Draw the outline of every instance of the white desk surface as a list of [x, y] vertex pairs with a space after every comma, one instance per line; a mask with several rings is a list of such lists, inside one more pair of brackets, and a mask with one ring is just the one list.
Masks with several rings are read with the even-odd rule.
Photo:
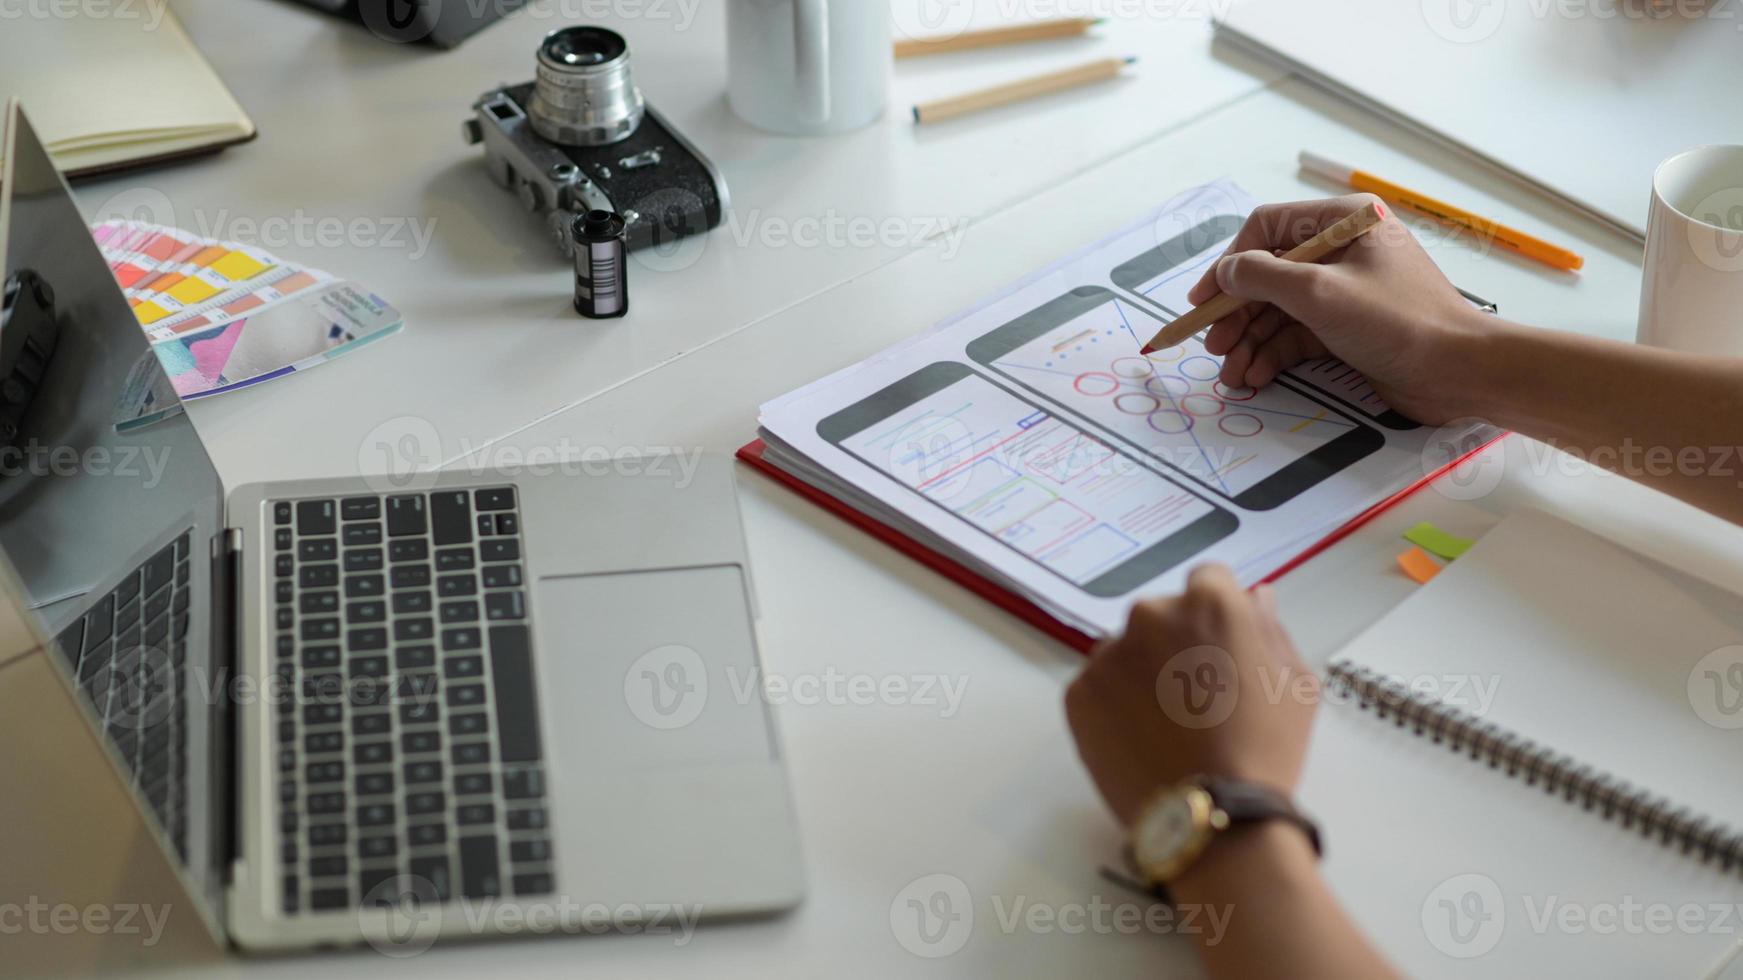
[[[875, 352], [1115, 227], [1177, 190], [1226, 174], [1264, 200], [1330, 194], [1296, 175], [1295, 152], [1309, 146], [1582, 249], [1587, 271], [1565, 277], [1418, 227], [1448, 275], [1522, 321], [1624, 339], [1633, 335], [1639, 271], [1637, 250], [1606, 232], [1297, 83], [1213, 49], [1202, 20], [1111, 21], [1098, 42], [897, 67], [894, 106], [1053, 63], [1135, 50], [1145, 58], [1127, 82], [926, 132], [912, 129], [898, 110], [883, 124], [833, 142], [780, 139], [749, 131], [725, 110], [722, 5], [702, 5], [693, 24], [624, 21], [647, 96], [726, 171], [740, 228], [842, 215], [920, 227], [939, 218], [968, 223], [962, 240], [838, 248], [783, 246], [718, 230], [683, 270], [632, 269], [632, 317], [594, 325], [569, 313], [566, 274], [534, 222], [490, 182], [458, 133], [471, 99], [492, 84], [524, 77], [550, 1], [446, 54], [402, 50], [298, 8], [262, 0], [179, 0], [183, 20], [261, 126], [261, 140], [208, 161], [80, 187], [88, 213], [121, 192], [170, 203], [173, 223], [222, 235], [225, 221], [293, 216], [437, 220], [430, 251], [264, 242], [272, 250], [363, 281], [403, 306], [405, 335], [306, 375], [196, 405], [194, 416], [228, 482], [358, 472], [384, 432], [436, 431], [431, 461], [515, 462], [530, 453], [670, 447], [728, 453], [752, 436], [759, 402]], [[740, 480], [771, 676], [945, 678], [965, 692], [954, 716], [933, 705], [788, 704], [778, 709], [807, 859], [810, 898], [792, 915], [701, 929], [686, 946], [639, 935], [456, 946], [397, 961], [366, 953], [201, 967], [206, 975], [295, 976], [314, 969], [373, 975], [659, 976], [1196, 975], [1189, 945], [1171, 937], [1006, 928], [1013, 905], [1129, 900], [1094, 872], [1117, 849], [1117, 835], [1074, 757], [1059, 702], [1079, 657], [748, 470]], [[1414, 588], [1391, 568], [1400, 529], [1420, 519], [1473, 535], [1526, 503], [1566, 514], [1647, 551], [1678, 553], [1736, 586], [1743, 533], [1607, 474], [1545, 472], [1516, 436], [1491, 453], [1504, 462], [1494, 491], [1468, 502], [1428, 489], [1282, 581], [1282, 612], [1304, 655], [1315, 665]], [[974, 897], [974, 928], [963, 949], [939, 960], [913, 956], [892, 934], [891, 904], [911, 881], [936, 873], [960, 878]], [[1356, 910], [1422, 900], [1373, 875], [1333, 880]], [[1412, 972], [1452, 971], [1415, 937], [1379, 937]], [[1340, 809], [1370, 805], [1353, 799], [1320, 804], [1318, 815], [1337, 842]], [[1365, 848], [1420, 845], [1401, 827], [1397, 841], [1367, 840]]]

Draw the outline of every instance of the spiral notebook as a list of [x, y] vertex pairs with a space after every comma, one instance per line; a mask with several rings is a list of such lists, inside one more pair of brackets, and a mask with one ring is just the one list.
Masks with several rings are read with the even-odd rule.
[[1571, 523], [1529, 509], [1508, 517], [1433, 580], [1332, 658], [1329, 683], [1375, 717], [1371, 721], [1428, 740], [1483, 766], [1471, 779], [1510, 778], [1725, 871], [1743, 870], [1743, 742], [1743, 598], [1633, 553]]

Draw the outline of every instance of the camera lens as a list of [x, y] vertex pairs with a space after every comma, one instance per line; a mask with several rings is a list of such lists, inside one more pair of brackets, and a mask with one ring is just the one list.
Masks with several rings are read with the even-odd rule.
[[546, 37], [539, 50], [535, 88], [528, 112], [535, 132], [554, 143], [575, 146], [598, 146], [617, 142], [631, 135], [641, 123], [645, 105], [632, 77], [627, 43], [617, 32], [595, 27], [571, 27], [557, 30]]

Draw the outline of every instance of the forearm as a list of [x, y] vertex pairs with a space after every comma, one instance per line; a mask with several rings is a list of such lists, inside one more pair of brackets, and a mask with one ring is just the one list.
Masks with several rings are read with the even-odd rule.
[[1227, 919], [1222, 935], [1200, 934], [1200, 951], [1208, 973], [1215, 978], [1278, 976], [1366, 980], [1396, 975], [1349, 920], [1319, 874], [1316, 857], [1299, 829], [1275, 822], [1234, 832], [1215, 842], [1200, 860], [1171, 886], [1178, 904], [1199, 907]]
[[1743, 360], [1688, 354], [1500, 322], [1484, 333], [1464, 358], [1469, 414], [1581, 456], [1593, 464], [1640, 481], [1729, 520], [1743, 524], [1743, 428]]

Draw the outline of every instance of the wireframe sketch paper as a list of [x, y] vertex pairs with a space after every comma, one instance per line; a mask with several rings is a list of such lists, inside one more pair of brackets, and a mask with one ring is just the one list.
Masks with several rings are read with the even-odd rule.
[[1302, 365], [1266, 389], [1229, 388], [1216, 379], [1221, 364], [1195, 339], [1144, 358], [1141, 344], [1187, 307], [1185, 292], [1224, 249], [1255, 202], [1231, 183], [1219, 182], [1182, 194], [1129, 228], [1029, 278], [992, 300], [887, 352], [763, 406], [761, 427], [773, 463], [1020, 592], [1066, 623], [1094, 635], [1117, 629], [1135, 598], [1176, 588], [1190, 565], [1210, 559], [1229, 563], [1247, 582], [1256, 581], [1371, 506], [1423, 479], [1493, 436], [1485, 426], [1426, 429], [1390, 410], [1357, 373], [1333, 359]]

